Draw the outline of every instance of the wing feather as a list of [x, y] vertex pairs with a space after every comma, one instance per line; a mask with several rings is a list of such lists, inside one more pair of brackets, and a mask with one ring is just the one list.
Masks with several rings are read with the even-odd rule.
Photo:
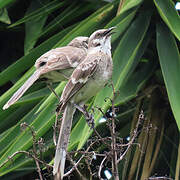
[[74, 71], [70, 79], [66, 85], [61, 96], [61, 101], [63, 106], [81, 89], [87, 82], [89, 78], [93, 75], [97, 68], [99, 60], [99, 58], [97, 58], [92, 61], [89, 60], [90, 57], [87, 57], [85, 61], [86, 62], [81, 63]]
[[86, 56], [86, 52], [82, 49], [70, 46], [65, 46], [67, 47], [64, 47], [53, 49], [43, 55], [37, 60], [36, 64], [37, 64], [42, 61], [47, 61], [49, 67], [52, 67], [54, 69], [59, 69], [57, 70], [64, 69], [73, 68], [77, 66]]

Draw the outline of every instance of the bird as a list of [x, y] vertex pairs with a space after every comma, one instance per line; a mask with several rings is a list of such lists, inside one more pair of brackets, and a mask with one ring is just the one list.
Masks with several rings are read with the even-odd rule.
[[47, 52], [41, 56], [36, 60], [35, 65], [36, 70], [34, 72], [30, 77], [13, 95], [9, 100], [3, 107], [3, 111], [4, 110], [8, 108], [21, 98], [25, 92], [29, 89], [36, 80], [41, 79], [45, 79], [46, 82], [49, 82], [54, 83], [52, 82], [66, 81], [68, 80], [72, 73], [74, 68], [84, 60], [87, 54], [88, 42], [88, 37], [83, 36], [79, 36], [75, 38], [66, 46], [62, 47], [53, 49]]
[[98, 30], [91, 34], [89, 38], [88, 45], [88, 49], [86, 58], [76, 67], [66, 85], [62, 93], [60, 100], [60, 105], [59, 109], [63, 112], [62, 120], [57, 144], [56, 149], [54, 161], [53, 172], [55, 179], [62, 179], [64, 174], [66, 155], [69, 138], [70, 133], [71, 129], [73, 116], [75, 111], [78, 106], [82, 107], [86, 102], [88, 100], [99, 92], [108, 82], [111, 78], [113, 70], [113, 64], [111, 52], [111, 36], [114, 32], [115, 27], [110, 27], [112, 28]]

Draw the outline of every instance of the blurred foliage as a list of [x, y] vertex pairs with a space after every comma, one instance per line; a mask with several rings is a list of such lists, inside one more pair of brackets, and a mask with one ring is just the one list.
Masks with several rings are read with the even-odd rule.
[[[45, 141], [45, 150], [43, 154], [43, 158], [50, 162], [53, 158], [55, 148], [52, 141], [53, 128], [52, 128], [55, 118], [55, 109], [58, 102], [55, 96], [47, 89], [46, 85], [41, 82], [36, 82], [18, 102], [4, 112], [2, 108], [5, 103], [20, 86], [24, 83], [34, 70], [33, 64], [40, 55], [53, 48], [63, 46], [75, 37], [79, 35], [84, 36], [88, 36], [93, 32], [98, 29], [116, 26], [116, 33], [112, 38], [112, 47], [114, 67], [112, 80], [116, 91], [118, 92], [115, 98], [115, 104], [119, 110], [117, 113], [117, 130], [120, 137], [125, 138], [129, 137], [135, 126], [139, 112], [143, 109], [146, 117], [142, 125], [142, 130], [139, 136], [136, 140], [141, 146], [141, 151], [136, 147], [131, 148], [126, 157], [120, 162], [119, 169], [120, 179], [143, 179], [154, 176], [167, 176], [176, 179], [180, 179], [180, 168], [179, 164], [180, 156], [179, 132], [180, 126], [180, 85], [179, 81], [180, 73], [180, 55], [179, 51], [180, 39], [180, 17], [175, 8], [175, 1], [169, 0], [153, 0], [149, 1], [141, 0], [115, 0], [111, 2], [103, 1], [78, 1], [68, 0], [64, 1], [54, 0], [29, 0], [25, 1], [9, 0], [0, 0], [0, 28], [1, 48], [0, 81], [1, 90], [0, 105], [0, 166], [7, 160], [10, 155], [20, 150], [24, 150], [29, 151], [32, 147], [32, 136], [28, 129], [24, 131], [20, 131], [20, 124], [24, 121], [35, 129], [37, 138], [43, 137]], [[35, 164], [30, 158], [26, 158], [22, 155], [18, 155], [11, 161], [10, 161], [0, 168], [0, 173], [1, 179], [14, 179], [19, 178], [35, 170]], [[74, 122], [69, 146], [69, 150], [82, 148], [86, 144], [92, 133], [85, 121], [84, 117], [77, 113]], [[110, 101], [105, 101], [106, 97], [113, 98], [112, 88], [107, 86], [90, 101], [88, 103], [89, 107], [101, 107], [105, 113], [111, 106]], [[96, 126], [101, 134], [108, 135], [108, 131], [104, 132], [105, 124], [100, 124], [99, 119], [103, 116], [96, 108], [94, 114]], [[62, 82], [54, 85], [56, 92], [60, 95], [66, 82]], [[147, 131], [148, 126], [152, 126], [151, 131]], [[120, 116], [126, 112], [125, 116]]]

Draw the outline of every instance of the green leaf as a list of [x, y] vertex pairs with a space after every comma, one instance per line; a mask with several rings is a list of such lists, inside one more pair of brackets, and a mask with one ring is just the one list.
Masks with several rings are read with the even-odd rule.
[[119, 90], [119, 94], [116, 96], [114, 101], [115, 105], [116, 106], [117, 106], [126, 102], [137, 96], [137, 95], [139, 91], [148, 79], [153, 72], [154, 72], [156, 64], [152, 61], [147, 61], [149, 62], [142, 62], [141, 68], [136, 72], [133, 72], [131, 76], [128, 78], [127, 82], [123, 85], [122, 86]]
[[[33, 113], [31, 111], [31, 114], [33, 114], [32, 119], [34, 121], [30, 124], [31, 128], [32, 126], [36, 132], [36, 136], [37, 138], [41, 136], [51, 128], [52, 128], [52, 124], [54, 123], [55, 115], [51, 116], [53, 115], [51, 114], [54, 108], [51, 103], [51, 106], [49, 106], [46, 108], [38, 115], [34, 115], [36, 110], [37, 110], [38, 105], [33, 109]], [[16, 152], [20, 150], [25, 150], [29, 149], [32, 145], [32, 136], [28, 128], [25, 131], [21, 132], [21, 134], [17, 137], [15, 138], [13, 142], [10, 146], [1, 157], [0, 160], [0, 164], [1, 164], [11, 155]], [[8, 166], [12, 163], [10, 162], [7, 163], [7, 164], [0, 169], [0, 176], [1, 176], [17, 168], [17, 166]], [[21, 155], [18, 155], [13, 158], [16, 159]], [[28, 119], [24, 120], [25, 121]], [[27, 117], [26, 115], [25, 117]], [[36, 118], [34, 117], [36, 116]]]
[[5, 8], [1, 9], [0, 10], [0, 21], [7, 24], [11, 24], [10, 18], [9, 18], [7, 9]]
[[[0, 155], [2, 156], [3, 152], [4, 154], [5, 152], [14, 141], [17, 136], [22, 133], [22, 132], [20, 128], [20, 124], [24, 122], [24, 121], [28, 123], [29, 125], [32, 122], [34, 117], [35, 117], [33, 113], [35, 112], [31, 110], [32, 105], [28, 105], [30, 106], [27, 106], [19, 108], [10, 115], [9, 118], [6, 118], [6, 122], [7, 122], [11, 123], [12, 119], [13, 120], [17, 123], [14, 126], [7, 130], [6, 134], [1, 137], [0, 142]], [[22, 116], [19, 115], [19, 113], [22, 113]], [[13, 115], [16, 118], [12, 118]], [[24, 110], [25, 112], [25, 113], [23, 112]], [[6, 124], [7, 127], [7, 123]]]
[[1, 86], [7, 82], [15, 77], [16, 77], [23, 72], [32, 66], [39, 57], [46, 52], [51, 49], [54, 45], [55, 44], [67, 33], [75, 26], [71, 26], [56, 34], [41, 44], [37, 47], [33, 49], [30, 53], [25, 56], [24, 56], [11, 65], [6, 69], [0, 73], [0, 86]]
[[144, 0], [127, 0], [123, 1], [120, 1], [119, 9], [118, 10], [117, 15], [119, 15], [132, 8], [140, 5], [143, 1]]
[[4, 132], [2, 131], [6, 130], [11, 127], [19, 121], [19, 119], [23, 118], [23, 116], [25, 116], [42, 98], [40, 99], [35, 99], [35, 100], [25, 104], [25, 106], [21, 106], [20, 108], [13, 108], [12, 112], [11, 110], [9, 114], [9, 111], [3, 114], [4, 118], [3, 117], [1, 122], [0, 120], [0, 132]]
[[8, 5], [13, 3], [17, 1], [18, 0], [0, 0], [0, 9], [6, 7]]
[[9, 80], [21, 73], [28, 68], [33, 65], [36, 59], [41, 55], [51, 48], [53, 45], [54, 49], [56, 47], [63, 46], [67, 44], [75, 37], [84, 35], [88, 35], [92, 32], [93, 32], [95, 28], [99, 26], [107, 17], [108, 16], [110, 16], [111, 11], [114, 9], [115, 5], [111, 3], [107, 5], [100, 9], [85, 20], [83, 21], [77, 26], [69, 33], [67, 33], [71, 28], [71, 25], [69, 28], [65, 29], [47, 40], [48, 41], [43, 42], [41, 45], [34, 49], [27, 55], [21, 58], [2, 72], [0, 74], [0, 85], [4, 84]]
[[[34, 46], [36, 42], [37, 41], [40, 34], [48, 16], [49, 15], [43, 15], [31, 20], [26, 22], [25, 25], [25, 36], [24, 49], [24, 53], [25, 55], [29, 53], [29, 52]], [[32, 1], [26, 13], [27, 14], [41, 7], [43, 5], [37, 0], [33, 1]]]
[[[84, 20], [69, 33], [61, 40], [54, 46], [56, 47], [66, 45], [67, 43], [75, 37], [79, 35], [87, 35], [87, 33], [94, 31], [95, 27], [96, 27], [108, 16], [114, 7], [114, 5], [113, 4], [109, 4], [100, 9], [96, 12], [91, 15], [91, 16]], [[44, 107], [46, 107], [49, 102], [49, 99], [47, 99], [40, 107], [37, 112], [41, 111]], [[56, 98], [53, 94], [50, 98]], [[88, 25], [87, 23], [88, 21]]]
[[[31, 75], [34, 71], [34, 68], [32, 68], [27, 72], [26, 72], [24, 76], [19, 80], [17, 82], [14, 86], [4, 93], [0, 98], [0, 114], [1, 116], [2, 112], [7, 112], [5, 111], [3, 111], [2, 108], [5, 103], [8, 99], [8, 97], [9, 99], [16, 90], [17, 92], [17, 88], [18, 90], [19, 88]], [[6, 110], [8, 111], [12, 109], [10, 107], [9, 110]]]
[[65, 5], [66, 1], [61, 2], [58, 0], [54, 0], [56, 1], [53, 1], [45, 5], [43, 5], [43, 7], [36, 10], [31, 13], [28, 13], [30, 14], [23, 16], [25, 17], [19, 20], [13, 24], [8, 27], [11, 28], [15, 26], [19, 25], [25, 22], [38, 18], [41, 16], [43, 16], [47, 15], [52, 12], [61, 7], [64, 5]]
[[154, 2], [158, 10], [160, 15], [169, 28], [179, 41], [180, 41], [180, 17], [176, 9], [175, 10], [175, 5], [173, 1], [171, 0], [154, 0]]
[[114, 3], [110, 3], [101, 8], [94, 13], [90, 16], [84, 20], [69, 33], [60, 41], [54, 46], [56, 47], [63, 46], [67, 44], [74, 38], [78, 36], [88, 36], [97, 28], [99, 29], [102, 25], [105, 20], [112, 15], [112, 12], [115, 8], [117, 4], [116, 2]]
[[165, 83], [170, 103], [172, 110], [178, 126], [178, 127], [180, 131], [180, 110], [179, 112], [180, 106], [180, 85], [179, 81], [180, 73], [180, 56], [178, 48], [175, 40], [172, 34], [164, 24], [158, 24], [157, 27], [157, 46], [158, 52], [161, 68]]
[[[138, 51], [139, 51], [148, 28], [150, 20], [151, 14], [148, 12], [143, 13], [145, 14], [140, 14], [131, 25], [123, 37], [115, 51], [113, 57], [114, 68], [113, 73], [113, 81], [116, 92], [127, 80], [128, 73], [132, 71], [139, 60], [140, 57], [136, 55], [138, 54], [140, 55]], [[101, 107], [103, 111], [106, 111], [109, 106], [110, 106], [109, 102], [103, 102], [106, 97], [112, 98], [113, 96], [112, 89], [108, 87], [106, 87], [99, 93], [96, 95], [93, 107], [97, 107], [95, 106]], [[84, 130], [82, 132], [82, 130], [78, 133], [81, 133], [81, 138], [78, 139], [79, 143], [78, 148], [81, 148], [91, 134], [89, 128], [86, 123], [84, 128], [80, 127]], [[99, 120], [102, 115], [98, 110], [95, 110], [95, 114], [94, 116], [96, 125], [97, 125]], [[73, 128], [72, 135], [73, 137], [73, 132], [74, 130]], [[76, 128], [78, 128], [79, 129], [77, 124]]]
[[115, 26], [116, 28], [116, 32], [117, 33], [113, 34], [112, 39], [112, 41], [111, 41], [113, 45], [114, 40], [115, 42], [117, 38], [120, 37], [120, 36], [125, 30], [129, 25], [134, 17], [136, 13], [137, 9], [138, 8], [135, 8], [120, 14], [121, 15], [118, 15], [111, 20], [105, 27], [106, 28], [107, 28]]
[[62, 12], [53, 20], [44, 28], [42, 33], [39, 35], [42, 37], [48, 36], [54, 32], [60, 29], [62, 29], [63, 26], [66, 26], [66, 24], [71, 23], [72, 25], [72, 21], [74, 22], [78, 21], [76, 19], [79, 17], [84, 16], [84, 14], [92, 9], [92, 4], [87, 5], [87, 2], [79, 4], [78, 5], [76, 1], [72, 1], [74, 2], [70, 5]]
[[[2, 150], [3, 153], [0, 158], [0, 165], [11, 155], [19, 150], [25, 150], [29, 149], [32, 145], [32, 136], [28, 128], [24, 131], [20, 133], [19, 127], [20, 123], [25, 122], [27, 122], [36, 132], [36, 138], [41, 137], [51, 129], [55, 119], [55, 108], [54, 104], [58, 102], [57, 98], [53, 99], [52, 99], [49, 103], [39, 114], [35, 113], [39, 107], [40, 103], [36, 106], [22, 119], [20, 121], [6, 136], [2, 143], [4, 142], [9, 145], [8, 149], [6, 151]], [[16, 164], [16, 166], [11, 166], [7, 168], [10, 164], [12, 162], [8, 162], [7, 164], [0, 169], [0, 176], [1, 176], [19, 167], [19, 164]], [[58, 89], [56, 87], [56, 91], [59, 95], [61, 93], [64, 87], [65, 83], [63, 81]], [[18, 134], [18, 135], [13, 141], [9, 141], [13, 139], [12, 138], [12, 134]], [[15, 160], [22, 155], [18, 155], [13, 159]], [[11, 138], [10, 139], [7, 142], [7, 138]]]

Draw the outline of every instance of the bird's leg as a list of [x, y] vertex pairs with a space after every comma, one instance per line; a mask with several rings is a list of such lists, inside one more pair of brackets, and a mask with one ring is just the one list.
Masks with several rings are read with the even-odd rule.
[[54, 92], [54, 94], [57, 98], [59, 101], [60, 98], [53, 88], [52, 87], [52, 83], [48, 82], [47, 81], [47, 86], [50, 90], [53, 94]]
[[[58, 123], [59, 109], [59, 105], [58, 103], [56, 110], [56, 117], [54, 127], [53, 139], [55, 147], [57, 144], [57, 140], [56, 133], [58, 128], [56, 127], [58, 127]], [[47, 83], [47, 87], [49, 88], [52, 93], [54, 93], [54, 94], [57, 98], [59, 102], [60, 98], [53, 88], [52, 87], [52, 83], [48, 82], [45, 83]]]
[[57, 72], [60, 74], [64, 77], [67, 82], [69, 79], [68, 75], [67, 77], [63, 72]]
[[92, 128], [93, 130], [94, 126], [94, 118], [92, 114], [87, 111], [87, 106], [83, 105], [84, 106], [80, 106], [76, 104], [74, 104], [75, 107], [81, 112], [82, 112], [85, 117], [85, 118], [87, 122], [91, 129]]
[[[60, 101], [60, 97], [58, 95], [52, 87], [52, 84], [48, 82], [47, 85], [51, 92], [54, 93], [54, 94], [57, 98], [59, 102]], [[62, 104], [58, 104], [56, 109], [56, 113], [59, 113], [61, 105]]]

